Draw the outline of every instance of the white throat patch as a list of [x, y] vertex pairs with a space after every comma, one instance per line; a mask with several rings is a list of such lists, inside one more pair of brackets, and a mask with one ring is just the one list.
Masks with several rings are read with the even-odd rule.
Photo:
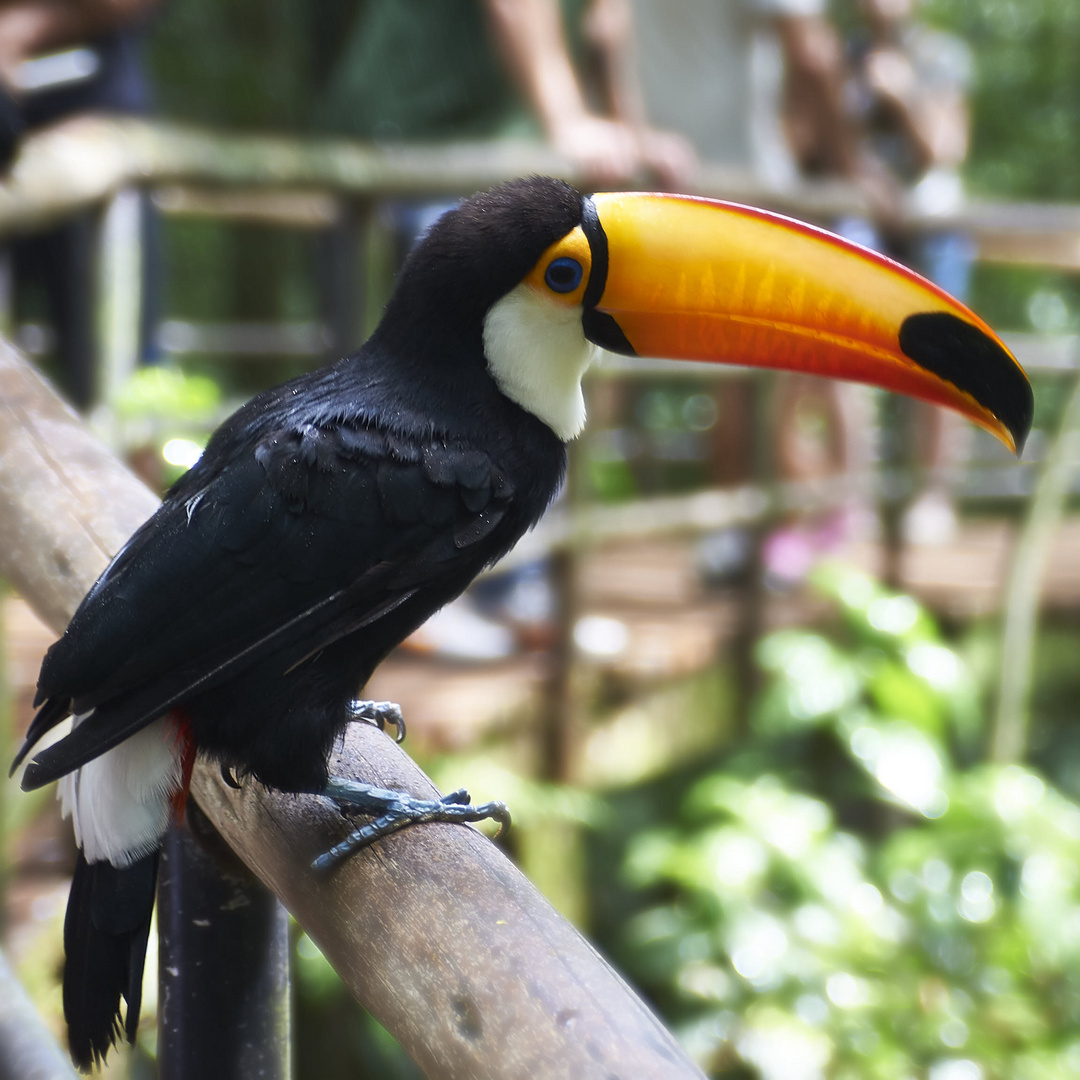
[[581, 384], [582, 377], [600, 350], [584, 338], [581, 306], [570, 307], [547, 298], [528, 285], [522, 283], [494, 304], [484, 319], [483, 339], [488, 368], [502, 393], [547, 424], [560, 439], [567, 442], [579, 434], [585, 423], [585, 407]]

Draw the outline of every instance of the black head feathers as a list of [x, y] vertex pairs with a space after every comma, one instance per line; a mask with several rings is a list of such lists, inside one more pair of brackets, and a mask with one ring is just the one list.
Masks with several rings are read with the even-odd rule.
[[383, 324], [436, 318], [451, 321], [462, 331], [479, 333], [487, 310], [522, 280], [550, 245], [582, 223], [582, 197], [573, 187], [562, 181], [545, 177], [531, 177], [507, 182], [470, 198], [442, 216], [406, 260]]

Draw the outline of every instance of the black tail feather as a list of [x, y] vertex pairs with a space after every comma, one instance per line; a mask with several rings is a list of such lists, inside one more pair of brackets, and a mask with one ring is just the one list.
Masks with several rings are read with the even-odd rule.
[[13, 776], [16, 770], [28, 753], [41, 738], [70, 714], [70, 699], [65, 697], [54, 697], [45, 701], [30, 725], [24, 742], [13, 761], [8, 776]]
[[[134, 1043], [139, 1017], [143, 969], [155, 893], [159, 852], [153, 852], [127, 867], [117, 868], [106, 862], [88, 863], [80, 850], [67, 908], [64, 930], [65, 962], [63, 993], [64, 1011], [69, 1033], [69, 1049], [75, 1065], [84, 1071], [102, 1063], [108, 1052], [122, 1035]], [[125, 1023], [121, 1027], [120, 996], [127, 1002]]]

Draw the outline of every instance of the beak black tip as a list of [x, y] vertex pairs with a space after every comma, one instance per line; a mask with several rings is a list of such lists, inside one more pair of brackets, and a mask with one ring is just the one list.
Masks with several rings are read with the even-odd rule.
[[1014, 430], [1010, 429], [1014, 442], [1014, 451], [1017, 459], [1022, 457], [1023, 452], [1030, 429], [1030, 422], [1028, 428], [1021, 430]]
[[1017, 456], [1021, 453], [1031, 427], [1034, 403], [1031, 385], [1015, 360], [998, 341], [973, 324], [949, 312], [937, 311], [913, 314], [905, 319], [899, 333], [899, 347], [909, 359], [970, 395], [997, 418], [1012, 436]]

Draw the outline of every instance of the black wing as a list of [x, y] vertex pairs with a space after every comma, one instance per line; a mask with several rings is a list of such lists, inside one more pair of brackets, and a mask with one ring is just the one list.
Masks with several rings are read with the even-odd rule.
[[42, 667], [36, 704], [42, 705], [15, 765], [44, 733], [68, 713], [91, 714], [65, 739], [41, 753], [28, 769], [24, 786], [39, 786], [102, 753], [189, 696], [223, 682], [270, 652], [285, 657], [286, 668], [393, 611], [436, 578], [461, 578], [459, 589], [485, 564], [501, 556], [539, 513], [515, 513], [512, 485], [488, 454], [462, 442], [408, 440], [362, 424], [281, 428], [259, 439], [248, 452], [217, 456], [223, 465], [196, 466], [117, 556], [83, 602], [62, 638], [51, 648]]

